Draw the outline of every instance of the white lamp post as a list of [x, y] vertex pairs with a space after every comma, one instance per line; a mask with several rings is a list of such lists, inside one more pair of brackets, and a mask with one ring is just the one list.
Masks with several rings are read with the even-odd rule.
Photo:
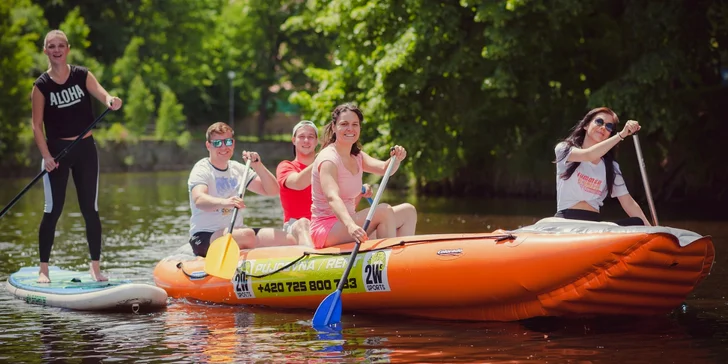
[[233, 71], [231, 70], [227, 72], [227, 75], [230, 81], [229, 104], [229, 123], [230, 127], [234, 130], [235, 129], [234, 124], [234, 88], [233, 81], [236, 75], [237, 74]]

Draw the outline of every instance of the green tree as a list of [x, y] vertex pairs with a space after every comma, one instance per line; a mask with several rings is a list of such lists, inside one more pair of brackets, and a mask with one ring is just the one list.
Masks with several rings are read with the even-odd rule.
[[[141, 76], [142, 80], [148, 79], [145, 76], [163, 68], [164, 67], [153, 59], [147, 60], [140, 59], [140, 49], [145, 43], [143, 38], [139, 37], [133, 37], [127, 45], [122, 56], [116, 60], [111, 68], [112, 77], [111, 78], [111, 84], [114, 88], [115, 93], [122, 98], [126, 98], [128, 94], [127, 91], [127, 86], [132, 84], [136, 76]], [[145, 84], [149, 84], [148, 80]]]
[[12, 160], [19, 161], [22, 157], [19, 146], [18, 135], [30, 122], [30, 95], [34, 80], [31, 73], [34, 63], [33, 57], [37, 50], [36, 44], [40, 38], [40, 32], [46, 27], [42, 9], [28, 0], [12, 0], [0, 2], [0, 57], [0, 156], [5, 157], [3, 163], [7, 163], [6, 157], [12, 156]]
[[[614, 109], [624, 121], [635, 118], [644, 125], [642, 135], [648, 169], [653, 173], [658, 198], [666, 199], [701, 185], [725, 196], [727, 191], [708, 186], [719, 186], [728, 180], [728, 172], [715, 170], [722, 148], [713, 143], [694, 143], [699, 137], [690, 133], [697, 127], [720, 135], [719, 105], [728, 101], [720, 86], [716, 65], [727, 60], [717, 40], [727, 37], [725, 22], [728, 18], [728, 9], [718, 1], [698, 1], [689, 3], [673, 0], [656, 3], [559, 0], [555, 1], [507, 1], [498, 6], [479, 1], [470, 4], [477, 6], [476, 19], [488, 25], [483, 53], [485, 60], [498, 63], [496, 69], [486, 79], [492, 87], [488, 98], [508, 106], [505, 110], [528, 110], [516, 123], [517, 130], [508, 132], [519, 156], [512, 159], [516, 165], [535, 166], [523, 162], [524, 158], [543, 166], [550, 155], [539, 158], [531, 157], [553, 145], [588, 108], [605, 105]], [[518, 142], [517, 137], [529, 135], [532, 142]], [[625, 163], [627, 170], [636, 165], [631, 158]], [[634, 157], [628, 148], [626, 157]], [[634, 179], [632, 185], [639, 185], [639, 179]]]
[[656, 3], [562, 0], [464, 0], [460, 2], [344, 0], [309, 2], [310, 11], [287, 20], [289, 26], [322, 32], [334, 38], [329, 66], [308, 68], [308, 74], [318, 86], [315, 92], [305, 91], [294, 94], [291, 99], [303, 107], [306, 117], [324, 118], [335, 104], [351, 100], [363, 107], [365, 114], [363, 137], [370, 151], [396, 143], [409, 147], [410, 165], [422, 190], [477, 194], [553, 194], [553, 146], [591, 106], [606, 105], [615, 109], [623, 119], [639, 119], [646, 125], [642, 133], [651, 147], [645, 153], [658, 185], [679, 180], [673, 191], [695, 183], [683, 177], [694, 175], [709, 178], [713, 187], [728, 183], [727, 170], [716, 171], [717, 158], [705, 163], [687, 163], [696, 158], [696, 149], [714, 158], [725, 154], [716, 143], [701, 143], [700, 148], [688, 145], [700, 137], [695, 136], [680, 140], [698, 122], [724, 134], [726, 123], [719, 123], [719, 106], [728, 101], [719, 83], [716, 65], [726, 62], [725, 48], [727, 8], [717, 1], [700, 1], [688, 4], [677, 0]]
[[155, 135], [158, 140], [176, 140], [185, 129], [184, 124], [186, 118], [183, 112], [183, 105], [179, 104], [175, 93], [170, 89], [166, 87], [163, 91], [156, 121]]
[[469, 151], [466, 141], [479, 135], [478, 150], [498, 138], [494, 135], [482, 134], [478, 116], [486, 110], [484, 105], [485, 93], [481, 88], [483, 75], [493, 66], [483, 62], [478, 45], [483, 43], [483, 36], [486, 26], [475, 22], [473, 9], [456, 4], [425, 1], [411, 1], [405, 6], [395, 1], [363, 1], [351, 2], [334, 0], [326, 3], [316, 3], [315, 14], [289, 20], [289, 25], [313, 29], [335, 37], [330, 69], [309, 68], [308, 75], [318, 83], [317, 93], [301, 92], [291, 97], [304, 108], [306, 117], [326, 121], [334, 105], [346, 101], [357, 102], [365, 112], [363, 140], [375, 141], [366, 147], [371, 151], [378, 149], [376, 155], [383, 156], [388, 145], [393, 143], [406, 145], [409, 150], [410, 160], [420, 181], [439, 180], [452, 176], [455, 171], [466, 163]]
[[128, 96], [124, 105], [123, 110], [127, 128], [136, 135], [142, 135], [146, 131], [147, 127], [153, 116], [155, 108], [154, 96], [144, 83], [143, 79], [140, 75], [136, 75], [130, 84], [128, 90]]
[[[39, 0], [51, 28], [30, 1], [13, 0], [0, 5], [3, 62], [0, 119], [0, 157], [13, 150], [11, 137], [20, 129], [10, 122], [29, 115], [27, 96], [33, 77], [47, 68], [45, 56], [38, 51], [39, 37], [52, 28], [63, 28], [72, 40], [72, 61], [90, 67], [104, 85], [133, 105], [130, 87], [138, 76], [157, 101], [168, 87], [183, 106], [187, 126], [227, 119], [229, 70], [236, 71], [235, 86], [236, 115], [258, 112], [258, 131], [286, 98], [302, 107], [305, 117], [325, 124], [334, 105], [347, 101], [357, 102], [366, 112], [362, 137], [367, 151], [382, 158], [390, 144], [404, 144], [410, 152], [405, 167], [424, 193], [553, 195], [553, 146], [590, 107], [605, 105], [617, 110], [621, 120], [640, 119], [645, 156], [656, 196], [661, 199], [701, 195], [727, 195], [728, 169], [723, 168], [724, 145], [710, 141], [728, 137], [728, 124], [721, 119], [728, 95], [717, 71], [728, 62], [728, 7], [718, 0], [635, 2], [596, 0], [461, 0], [453, 2], [374, 0], [205, 0], [75, 1]], [[622, 163], [630, 187], [638, 185], [635, 162]], [[631, 148], [622, 148], [620, 161], [634, 160]], [[36, 69], [28, 70], [27, 55], [34, 54]], [[114, 113], [106, 118], [119, 123], [123, 113]]]
[[199, 0], [195, 1], [179, 0], [158, 1], [150, 0], [142, 0], [135, 15], [133, 26], [139, 35], [143, 35], [145, 42], [138, 50], [142, 68], [137, 70], [144, 78], [147, 84], [153, 89], [166, 85], [175, 92], [181, 103], [187, 106], [186, 111], [191, 117], [207, 119], [210, 114], [214, 115], [220, 111], [213, 109], [209, 89], [220, 75], [214, 68], [217, 61], [213, 58], [215, 54], [208, 51], [218, 35], [214, 33], [225, 0]]
[[[64, 29], [62, 24], [67, 18], [67, 14], [77, 9], [79, 16], [84, 18], [86, 23], [93, 32], [88, 32], [88, 44], [86, 48], [89, 56], [106, 65], [110, 65], [123, 54], [124, 49], [134, 35], [138, 33], [133, 25], [137, 15], [138, 3], [125, 0], [108, 0], [102, 1], [88, 0], [61, 1], [57, 0], [34, 0], [34, 2], [46, 10], [44, 14], [50, 29]], [[74, 46], [79, 47], [74, 40]]]
[[308, 3], [295, 0], [239, 0], [230, 2], [223, 13], [221, 24], [233, 24], [226, 33], [227, 40], [224, 45], [233, 63], [238, 65], [237, 71], [240, 76], [236, 86], [240, 90], [239, 95], [248, 100], [247, 104], [257, 113], [257, 133], [262, 139], [265, 123], [277, 110], [277, 106], [282, 103], [287, 103], [290, 93], [299, 88], [309, 88], [310, 80], [304, 73], [305, 66], [324, 66], [328, 52], [327, 37], [319, 32], [299, 27], [286, 25], [289, 18], [304, 13]]
[[[137, 75], [141, 76], [153, 94], [159, 98], [164, 84], [173, 89], [192, 117], [206, 119], [225, 113], [224, 108], [221, 112], [215, 103], [217, 99], [209, 90], [219, 81], [218, 88], [227, 90], [227, 82], [221, 82], [224, 75], [220, 62], [220, 55], [217, 51], [220, 36], [216, 33], [224, 3], [220, 0], [207, 0], [193, 1], [175, 0], [163, 1], [144, 0], [129, 10], [129, 19], [118, 15], [113, 19], [122, 29], [117, 31], [109, 27], [101, 27], [100, 31], [106, 32], [95, 47], [102, 47], [106, 43], [124, 43], [122, 54], [114, 59], [112, 70], [106, 77], [118, 95], [125, 97], [127, 93], [125, 89]], [[99, 39], [98, 33], [94, 38]]]
[[88, 68], [99, 79], [104, 79], [104, 70], [102, 65], [92, 56], [87, 53], [91, 44], [88, 38], [90, 33], [90, 29], [81, 13], [79, 7], [74, 7], [66, 16], [64, 21], [60, 24], [59, 28], [65, 32], [69, 40], [72, 50], [69, 55], [67, 63], [78, 64]]

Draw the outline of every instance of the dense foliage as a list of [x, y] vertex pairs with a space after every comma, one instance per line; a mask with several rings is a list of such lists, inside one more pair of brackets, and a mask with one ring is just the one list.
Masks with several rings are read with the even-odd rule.
[[[470, 0], [448, 1], [414, 0], [177, 0], [105, 1], [11, 0], [0, 5], [0, 50], [3, 54], [0, 94], [0, 155], [10, 158], [17, 142], [14, 137], [29, 118], [28, 94], [34, 78], [44, 70], [46, 61], [40, 52], [45, 31], [59, 27], [70, 35], [74, 62], [88, 66], [105, 86], [125, 99], [125, 110], [108, 118], [135, 134], [148, 133], [164, 140], [188, 127], [203, 127], [214, 121], [227, 119], [230, 82], [234, 83], [235, 115], [255, 115], [257, 132], [276, 111], [299, 109], [303, 117], [325, 124], [334, 105], [347, 101], [357, 102], [365, 112], [364, 136], [367, 151], [382, 157], [393, 142], [410, 150], [407, 168], [414, 183], [422, 193], [459, 193], [485, 195], [550, 195], [554, 187], [553, 147], [589, 108], [605, 105], [614, 109], [622, 120], [638, 119], [644, 127], [640, 136], [654, 192], [659, 199], [698, 198], [728, 198], [728, 170], [724, 166], [728, 129], [720, 107], [728, 102], [728, 88], [720, 73], [728, 67], [728, 5], [716, 0], [642, 2], [623, 0]], [[630, 142], [621, 144], [619, 159], [633, 192], [639, 196], [641, 187], [634, 150]], [[237, 74], [231, 82], [226, 75], [231, 70]]]
[[[728, 102], [725, 83], [721, 84], [719, 69], [727, 64], [728, 9], [723, 2], [670, 0], [661, 2], [550, 0], [462, 0], [458, 2], [437, 2], [425, 0], [395, 1], [391, 0], [369, 1], [332, 0], [311, 2], [311, 12], [288, 20], [290, 25], [337, 35], [332, 48], [333, 67], [309, 69], [309, 75], [322, 86], [315, 92], [297, 94], [294, 99], [319, 120], [324, 118], [333, 105], [341, 100], [354, 100], [363, 105], [368, 115], [370, 139], [381, 133], [381, 143], [396, 141], [411, 148], [413, 171], [421, 187], [450, 193], [535, 195], [553, 193], [553, 147], [589, 108], [603, 105], [613, 108], [622, 118], [639, 120], [645, 127], [641, 133], [648, 167], [661, 198], [697, 195], [727, 198], [728, 169], [721, 167], [726, 150], [721, 141], [728, 137], [728, 130], [719, 106]], [[627, 172], [637, 170], [632, 146], [623, 145], [621, 162]], [[639, 175], [631, 172], [633, 190], [639, 194]]]

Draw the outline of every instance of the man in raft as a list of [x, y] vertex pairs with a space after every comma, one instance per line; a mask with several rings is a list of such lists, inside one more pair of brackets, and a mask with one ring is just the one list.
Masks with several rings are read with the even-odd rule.
[[[210, 156], [199, 160], [191, 170], [188, 182], [188, 187], [191, 213], [189, 242], [195, 255], [205, 257], [211, 242], [227, 233], [230, 223], [231, 215], [235, 208], [241, 209], [245, 208], [244, 199], [237, 194], [241, 183], [246, 183], [246, 189], [265, 196], [275, 196], [279, 194], [279, 187], [273, 174], [264, 166], [258, 153], [251, 151], [242, 151], [243, 161], [251, 160], [246, 182], [243, 178], [245, 165], [231, 159], [234, 153], [235, 145], [234, 132], [230, 126], [222, 122], [211, 124], [206, 133], [206, 147]], [[311, 237], [297, 232], [295, 236], [282, 230], [270, 228], [251, 228], [244, 225], [243, 214], [238, 213], [233, 229], [232, 236], [241, 249], [299, 244], [311, 246]]]

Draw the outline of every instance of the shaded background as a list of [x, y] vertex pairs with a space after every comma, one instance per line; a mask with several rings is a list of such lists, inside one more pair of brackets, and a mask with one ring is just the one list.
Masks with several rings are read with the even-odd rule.
[[[334, 106], [345, 101], [357, 102], [365, 112], [363, 135], [367, 151], [381, 157], [393, 142], [409, 149], [405, 172], [393, 179], [393, 187], [411, 187], [420, 195], [503, 196], [553, 198], [554, 191], [553, 147], [590, 108], [605, 105], [615, 110], [623, 123], [629, 118], [642, 122], [641, 139], [652, 188], [656, 200], [701, 202], [709, 207], [728, 198], [728, 170], [725, 166], [727, 126], [722, 107], [728, 103], [728, 8], [723, 1], [513, 0], [410, 1], [378, 0], [223, 0], [111, 1], [11, 0], [0, 3], [0, 53], [2, 57], [0, 97], [0, 157], [4, 176], [31, 162], [24, 144], [33, 148], [29, 126], [31, 82], [48, 66], [42, 50], [42, 38], [49, 29], [60, 28], [68, 34], [72, 48], [70, 61], [90, 67], [104, 86], [126, 100], [122, 111], [110, 115], [96, 134], [99, 139], [130, 143], [141, 138], [190, 146], [201, 139], [202, 132], [212, 121], [232, 121], [241, 138], [286, 140], [290, 124], [303, 117], [325, 125]], [[632, 193], [640, 200], [644, 194], [631, 142], [621, 144], [619, 160]]]

